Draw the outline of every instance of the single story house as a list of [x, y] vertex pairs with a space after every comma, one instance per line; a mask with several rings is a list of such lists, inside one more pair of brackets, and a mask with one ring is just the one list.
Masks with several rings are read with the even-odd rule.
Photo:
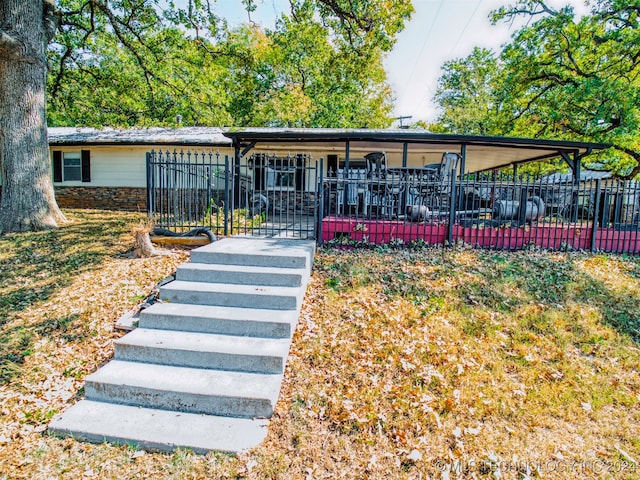
[[99, 129], [89, 128], [55, 127], [48, 130], [53, 180], [57, 202], [61, 207], [121, 209], [135, 211], [146, 211], [147, 189], [146, 154], [152, 150], [187, 151], [191, 152], [216, 150], [225, 155], [233, 155], [232, 141], [224, 136], [221, 128], [200, 127], [175, 129], [163, 128], [131, 129]]
[[257, 152], [282, 156], [304, 154], [306, 162], [323, 158], [323, 175], [330, 175], [350, 164], [356, 167], [369, 152], [385, 151], [389, 166], [417, 168], [440, 162], [443, 152], [451, 151], [459, 154], [461, 161], [458, 167], [460, 172], [478, 172], [538, 160], [559, 157], [567, 161], [573, 170], [579, 169], [580, 159], [593, 151], [608, 147], [602, 144], [531, 139], [435, 134], [422, 130], [393, 129], [381, 130], [307, 129], [262, 128], [242, 129], [227, 129], [211, 127], [159, 128], [130, 129], [54, 127], [48, 129], [54, 187], [59, 205], [63, 207], [112, 208], [146, 211], [146, 189], [147, 185], [146, 158], [150, 151], [194, 153], [213, 152], [239, 161]]

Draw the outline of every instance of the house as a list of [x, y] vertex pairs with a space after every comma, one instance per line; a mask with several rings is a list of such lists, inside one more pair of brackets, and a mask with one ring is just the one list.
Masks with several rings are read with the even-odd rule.
[[367, 153], [384, 150], [388, 166], [421, 169], [426, 166], [439, 164], [444, 152], [456, 152], [461, 160], [456, 169], [460, 172], [476, 172], [560, 156], [574, 169], [579, 169], [580, 159], [592, 151], [608, 147], [600, 144], [546, 140], [435, 134], [422, 130], [375, 130], [255, 128], [251, 129], [226, 129], [211, 127], [121, 129], [65, 128], [49, 128], [49, 137], [54, 185], [58, 202], [61, 207], [108, 208], [146, 211], [147, 179], [146, 162], [147, 154], [152, 151], [199, 154], [215, 152], [221, 156], [250, 162], [254, 185], [258, 188], [278, 188], [294, 185], [305, 190], [313, 187], [310, 181], [295, 181], [287, 167], [291, 163], [283, 159], [295, 157], [306, 163], [323, 159], [323, 176], [334, 176], [343, 168], [363, 169]]
[[146, 155], [152, 150], [159, 151], [186, 152], [219, 151], [223, 155], [233, 155], [232, 141], [223, 135], [222, 128], [201, 127], [174, 129], [165, 128], [125, 129], [65, 128], [49, 128], [48, 132], [52, 164], [52, 173], [57, 202], [62, 207], [118, 209], [136, 211], [147, 211], [147, 186]]
[[[613, 179], [601, 179], [601, 190], [583, 179], [589, 174], [580, 167], [584, 157], [610, 145], [586, 142], [441, 134], [420, 130], [245, 128], [188, 127], [127, 129], [49, 128], [49, 137], [53, 182], [58, 203], [62, 207], [118, 209], [149, 212], [156, 225], [183, 231], [203, 224], [222, 234], [236, 232], [291, 235], [325, 241], [339, 238], [377, 243], [422, 241], [436, 244], [460, 239], [472, 245], [514, 249], [534, 244], [547, 248], [572, 248], [640, 252], [639, 186], [629, 181], [614, 185]], [[498, 174], [524, 163], [559, 158], [570, 167], [571, 177], [530, 181]], [[543, 197], [546, 209], [539, 205], [535, 216], [529, 213], [535, 197]], [[529, 229], [518, 228], [528, 222], [537, 224]], [[497, 212], [496, 204], [506, 207]], [[466, 175], [485, 172], [485, 176]], [[235, 213], [247, 216], [243, 221]]]

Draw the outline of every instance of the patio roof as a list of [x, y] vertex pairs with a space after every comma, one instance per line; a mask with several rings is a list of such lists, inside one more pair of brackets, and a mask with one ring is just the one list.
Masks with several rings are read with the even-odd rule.
[[555, 158], [565, 156], [571, 160], [580, 159], [594, 151], [609, 148], [608, 144], [585, 142], [505, 137], [491, 137], [432, 133], [425, 130], [401, 129], [330, 129], [318, 128], [308, 129], [249, 128], [225, 131], [224, 135], [232, 139], [235, 146], [259, 146], [263, 148], [270, 148], [284, 144], [316, 144], [324, 148], [344, 147], [348, 141], [350, 145], [364, 143], [371, 151], [386, 150], [395, 143], [399, 149], [406, 144], [425, 152], [437, 153], [446, 151], [461, 152], [465, 149], [465, 170], [471, 172], [487, 170], [539, 160]]

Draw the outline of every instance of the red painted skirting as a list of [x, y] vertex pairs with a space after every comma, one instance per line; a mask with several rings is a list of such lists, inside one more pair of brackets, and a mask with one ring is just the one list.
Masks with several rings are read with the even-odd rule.
[[[590, 250], [592, 231], [590, 226], [562, 225], [549, 225], [540, 224], [526, 227], [490, 227], [482, 228], [453, 225], [453, 242], [461, 241], [472, 246], [513, 250], [533, 246], [551, 249], [570, 249]], [[422, 241], [428, 244], [444, 244], [448, 237], [448, 225], [431, 223], [409, 223], [391, 220], [369, 220], [345, 217], [331, 216], [323, 219], [322, 234], [323, 243], [342, 237], [357, 242], [365, 241], [378, 245], [400, 242], [405, 244], [416, 241]], [[621, 231], [610, 228], [597, 228], [595, 250], [618, 252], [640, 253], [640, 231]]]

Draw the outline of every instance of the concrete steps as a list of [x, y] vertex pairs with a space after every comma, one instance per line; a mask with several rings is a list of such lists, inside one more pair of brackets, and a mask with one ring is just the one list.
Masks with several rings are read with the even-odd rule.
[[200, 452], [212, 451], [237, 452], [256, 446], [263, 439], [278, 396], [291, 340], [310, 273], [315, 245], [311, 242], [286, 239], [229, 238], [192, 251], [190, 263], [178, 267], [175, 281], [161, 287], [160, 296], [165, 303], [158, 303], [141, 312], [138, 328], [115, 342], [115, 359], [85, 379], [85, 398], [51, 422], [49, 428], [52, 433], [97, 442], [133, 443], [150, 450], [170, 450], [180, 447]]
[[229, 453], [235, 453], [249, 449], [262, 442], [267, 433], [268, 419], [249, 419], [195, 414], [84, 400], [77, 403], [64, 413], [64, 417], [56, 419], [49, 427], [56, 435], [73, 437], [79, 440], [97, 443], [107, 442], [136, 445], [138, 448], [153, 451], [171, 451], [179, 447], [188, 448], [197, 453], [205, 454], [213, 450]]
[[254, 305], [262, 309], [281, 310], [297, 310], [300, 306], [305, 291], [303, 287], [275, 287], [259, 285], [246, 285], [182, 281], [176, 280], [160, 288], [160, 296], [164, 301], [187, 304], [233, 307], [245, 307], [249, 305]]
[[[312, 260], [310, 256], [310, 242], [290, 239], [269, 239], [235, 238], [233, 242], [228, 242], [221, 246], [224, 241], [212, 243], [193, 251], [191, 257], [191, 263], [197, 263], [280, 268], [291, 269], [306, 269], [310, 271]], [[260, 242], [260, 247], [255, 243]]]
[[269, 418], [276, 403], [281, 381], [281, 376], [180, 367], [114, 360], [86, 378], [85, 395], [92, 400], [104, 402], [170, 410], [181, 412], [248, 418]]
[[236, 265], [226, 265], [203, 263], [189, 263], [179, 266], [176, 272], [176, 280], [204, 282], [227, 284], [246, 284], [247, 278], [251, 278], [251, 284], [256, 285], [282, 287], [300, 287], [307, 281], [308, 273], [306, 269], [263, 267]]
[[130, 362], [139, 362], [175, 366], [273, 374], [283, 374], [290, 342], [288, 338], [280, 339], [223, 335], [206, 333], [160, 330], [138, 328], [115, 342], [115, 359]]
[[154, 329], [162, 329], [244, 336], [252, 336], [268, 338], [288, 338], [292, 337], [298, 315], [297, 311], [280, 311], [257, 308], [227, 307], [183, 304], [177, 303], [157, 303], [140, 312], [139, 327]]

